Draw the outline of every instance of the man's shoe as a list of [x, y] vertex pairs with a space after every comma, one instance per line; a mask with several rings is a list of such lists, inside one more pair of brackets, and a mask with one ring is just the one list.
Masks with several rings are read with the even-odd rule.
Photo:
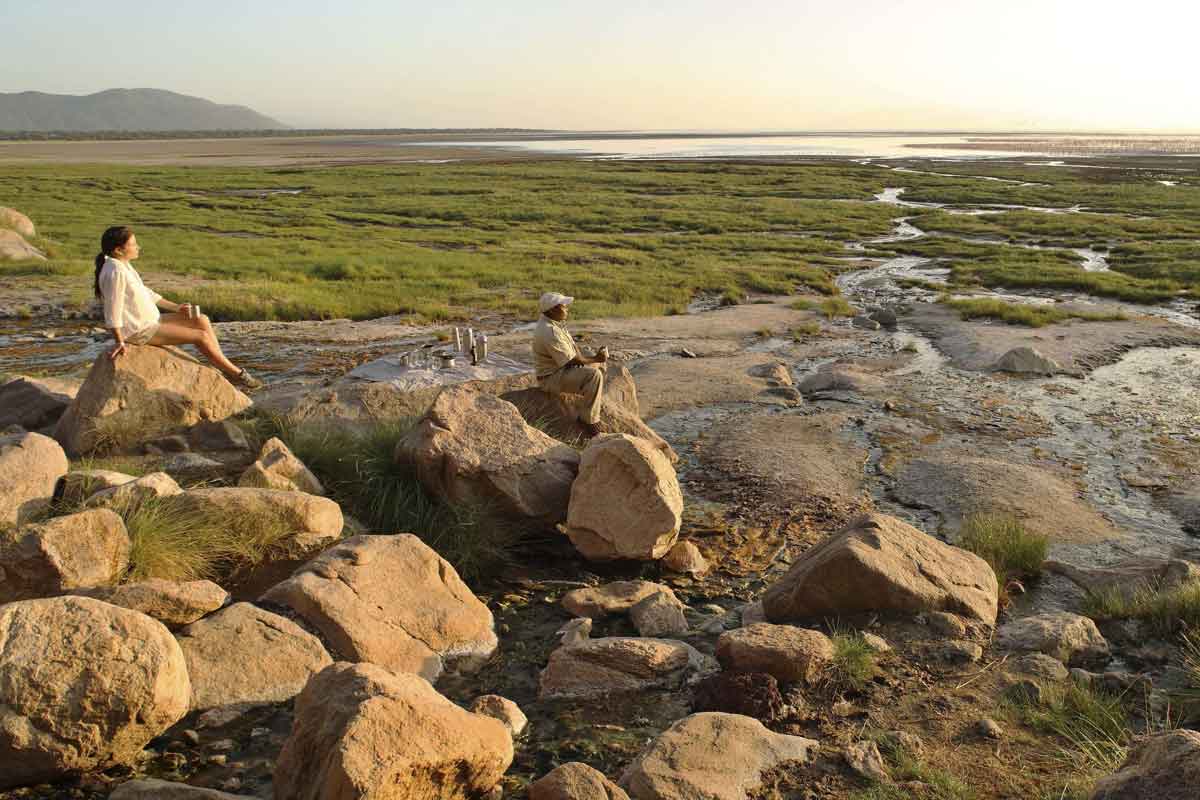
[[265, 384], [260, 380], [256, 378], [243, 368], [238, 374], [231, 379], [231, 382], [242, 387], [248, 391], [256, 391], [263, 388]]
[[581, 425], [589, 438], [593, 438], [604, 433], [597, 423], [581, 422]]

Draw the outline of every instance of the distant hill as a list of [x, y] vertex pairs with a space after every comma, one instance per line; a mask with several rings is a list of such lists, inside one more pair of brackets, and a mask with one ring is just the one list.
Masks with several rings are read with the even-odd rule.
[[204, 99], [156, 89], [112, 89], [84, 96], [51, 94], [39, 92], [0, 93], [0, 131], [52, 131], [75, 132], [117, 131], [208, 131], [287, 129], [286, 125], [243, 106], [217, 104]]

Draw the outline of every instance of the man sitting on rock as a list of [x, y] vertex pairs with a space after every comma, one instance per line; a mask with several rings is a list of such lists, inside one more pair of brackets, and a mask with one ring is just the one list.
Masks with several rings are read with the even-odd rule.
[[532, 346], [539, 387], [548, 394], [563, 394], [582, 395], [583, 401], [579, 414], [581, 424], [590, 437], [600, 434], [599, 422], [604, 382], [604, 371], [592, 365], [606, 362], [608, 357], [607, 348], [602, 347], [590, 358], [582, 355], [564, 324], [568, 314], [568, 307], [575, 298], [548, 291], [540, 299], [541, 316], [534, 331]]

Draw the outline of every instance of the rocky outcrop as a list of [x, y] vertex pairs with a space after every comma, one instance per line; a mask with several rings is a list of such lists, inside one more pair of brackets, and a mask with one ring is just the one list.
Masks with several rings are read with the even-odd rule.
[[125, 782], [112, 791], [108, 800], [245, 800], [246, 795], [235, 795], [215, 790], [156, 779], [139, 779]]
[[47, 507], [54, 495], [57, 483], [68, 472], [68, 461], [63, 449], [51, 438], [35, 433], [16, 433], [0, 436], [0, 527], [19, 525], [34, 517]]
[[489, 507], [508, 516], [553, 524], [566, 519], [571, 487], [578, 469], [579, 455], [575, 450], [526, 424], [515, 406], [494, 396], [456, 387], [442, 391], [422, 421], [398, 443], [395, 455], [398, 462], [413, 467], [422, 484], [431, 493], [453, 504]]
[[716, 656], [725, 670], [747, 672], [760, 672], [770, 674], [782, 683], [804, 682], [815, 683], [822, 675], [834, 656], [834, 646], [829, 637], [817, 631], [785, 625], [758, 623], [721, 634], [717, 643]]
[[22, 601], [0, 606], [0, 789], [60, 780], [71, 775], [117, 764], [133, 764], [147, 742], [170, 727], [186, 713], [191, 689], [182, 651], [164, 626], [142, 614], [81, 596]]
[[709, 572], [710, 566], [696, 545], [689, 541], [677, 541], [662, 560], [662, 566], [672, 572], [689, 575], [699, 578]]
[[1200, 732], [1180, 729], [1147, 738], [1133, 746], [1121, 770], [1097, 783], [1090, 800], [1194, 800], [1200, 781]]
[[460, 579], [453, 567], [412, 534], [363, 535], [350, 538], [321, 554], [263, 596], [264, 601], [289, 607], [320, 631], [342, 657], [378, 664], [396, 672], [414, 672], [434, 681], [446, 666], [474, 669], [492, 655], [498, 646], [491, 612]]
[[662, 584], [646, 581], [634, 580], [632, 581], [616, 581], [596, 586], [571, 590], [564, 594], [561, 603], [564, 609], [576, 616], [581, 617], [597, 618], [612, 614], [625, 614], [635, 605], [648, 597], [661, 592], [672, 593], [670, 588]]
[[14, 231], [22, 236], [31, 238], [36, 236], [36, 227], [29, 217], [13, 208], [5, 207], [0, 207], [0, 229], [6, 229]]
[[405, 800], [409, 798], [460, 800], [482, 796], [497, 784], [514, 757], [511, 737], [503, 724], [494, 719], [468, 712], [441, 696], [422, 678], [409, 674], [396, 674], [375, 665], [336, 663], [314, 676], [296, 701], [293, 729], [278, 758], [274, 774], [275, 800]]
[[675, 543], [681, 523], [683, 500], [674, 469], [666, 458], [644, 440], [621, 434], [611, 434], [594, 438], [582, 455], [578, 475], [571, 489], [567, 534], [578, 551], [590, 560], [638, 559], [645, 560], [662, 558]]
[[0, 260], [47, 260], [42, 252], [28, 243], [20, 234], [14, 231], [0, 228]]
[[1099, 594], [1115, 592], [1127, 598], [1147, 589], [1160, 590], [1170, 590], [1188, 583], [1200, 581], [1200, 565], [1181, 559], [1136, 558], [1123, 561], [1108, 567], [1080, 567], [1054, 560], [1044, 562], [1043, 568], [1047, 571], [1063, 575], [1090, 594]]
[[1050, 612], [1023, 618], [1004, 624], [996, 631], [995, 644], [998, 649], [1020, 652], [1039, 652], [1053, 657], [1070, 666], [1104, 665], [1110, 659], [1109, 645], [1090, 618], [1067, 612]]
[[57, 595], [75, 589], [115, 583], [127, 569], [131, 550], [131, 542], [121, 517], [109, 510], [96, 509], [52, 519], [44, 523], [27, 526], [8, 539], [0, 536], [0, 603]]
[[918, 613], [928, 611], [946, 611], [994, 625], [998, 606], [998, 584], [990, 565], [972, 553], [944, 544], [896, 518], [876, 513], [859, 517], [844, 530], [806, 551], [785, 575], [763, 593], [763, 606], [768, 621], [782, 622], [864, 612]]
[[[626, 434], [644, 439], [666, 456], [671, 463], [677, 463], [678, 456], [666, 441], [643, 422], [639, 411], [636, 385], [632, 376], [624, 366], [609, 362], [605, 367], [605, 383], [600, 422], [601, 428], [607, 432]], [[536, 423], [553, 436], [563, 441], [579, 441], [586, 438], [587, 433], [578, 420], [577, 398], [548, 394], [535, 386], [500, 394], [501, 398], [513, 404], [530, 424]]]
[[802, 737], [773, 733], [756, 720], [746, 716], [709, 712], [690, 715], [674, 723], [641, 753], [622, 775], [620, 785], [638, 800], [745, 800], [760, 786], [763, 774], [784, 764], [810, 761], [819, 747], [816, 741]]
[[528, 718], [513, 701], [498, 695], [484, 695], [475, 699], [472, 703], [469, 710], [473, 713], [494, 718], [503, 723], [513, 737], [519, 736], [528, 725]]
[[17, 377], [0, 384], [0, 430], [16, 424], [28, 430], [38, 430], [55, 424], [68, 407], [78, 390], [78, 386], [69, 381], [50, 378]]
[[242, 601], [183, 628], [176, 636], [187, 664], [192, 686], [192, 710], [202, 710], [232, 705], [277, 703], [289, 700], [302, 690], [310, 677], [331, 664], [332, 660], [319, 640], [290, 620]]
[[322, 496], [326, 494], [324, 488], [317, 478], [291, 451], [279, 438], [271, 438], [262, 447], [258, 459], [245, 470], [239, 478], [238, 485], [242, 487], [262, 488], [291, 491], [299, 491]]
[[1044, 356], [1034, 348], [1022, 346], [1010, 350], [1003, 354], [992, 366], [992, 371], [1049, 376], [1062, 371], [1062, 367], [1054, 360]]
[[87, 506], [95, 508], [109, 508], [121, 511], [133, 508], [149, 500], [171, 497], [182, 494], [183, 490], [171, 476], [164, 472], [155, 472], [115, 486], [92, 493], [85, 502]]
[[796, 386], [799, 391], [806, 395], [824, 392], [836, 391], [867, 394], [884, 389], [884, 382], [879, 377], [843, 365], [832, 365], [823, 368], [803, 378]]
[[183, 513], [192, 513], [201, 518], [228, 520], [242, 530], [251, 533], [274, 530], [280, 537], [276, 546], [281, 552], [285, 550], [294, 555], [319, 549], [337, 541], [341, 536], [345, 520], [337, 503], [329, 499], [299, 492], [237, 487], [190, 489], [174, 500]]
[[229, 593], [217, 584], [207, 580], [179, 582], [153, 578], [133, 583], [78, 590], [71, 593], [89, 597], [145, 614], [171, 628], [187, 625], [224, 606], [230, 598]]
[[70, 454], [82, 454], [98, 449], [124, 449], [204, 421], [225, 419], [249, 408], [251, 400], [236, 389], [217, 371], [174, 349], [145, 346], [131, 346], [125, 355], [114, 362], [105, 352], [98, 357], [76, 397], [57, 425], [54, 436]]
[[530, 800], [629, 800], [629, 796], [619, 786], [612, 782], [601, 772], [581, 762], [568, 762], [557, 767], [529, 786], [528, 795]]
[[715, 669], [714, 661], [683, 642], [661, 639], [625, 637], [610, 637], [586, 640], [574, 645], [565, 645], [552, 652], [547, 667], [541, 672], [539, 698], [588, 698], [660, 688], [678, 688], [687, 677]]

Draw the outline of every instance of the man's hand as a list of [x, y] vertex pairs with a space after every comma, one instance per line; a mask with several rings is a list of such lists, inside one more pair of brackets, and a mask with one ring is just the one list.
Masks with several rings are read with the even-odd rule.
[[126, 352], [127, 348], [126, 344], [123, 342], [117, 342], [110, 351], [109, 356], [112, 361], [115, 361], [121, 357]]
[[593, 360], [594, 363], [604, 363], [608, 360], [609, 354], [607, 346], [601, 346], [595, 353]]

